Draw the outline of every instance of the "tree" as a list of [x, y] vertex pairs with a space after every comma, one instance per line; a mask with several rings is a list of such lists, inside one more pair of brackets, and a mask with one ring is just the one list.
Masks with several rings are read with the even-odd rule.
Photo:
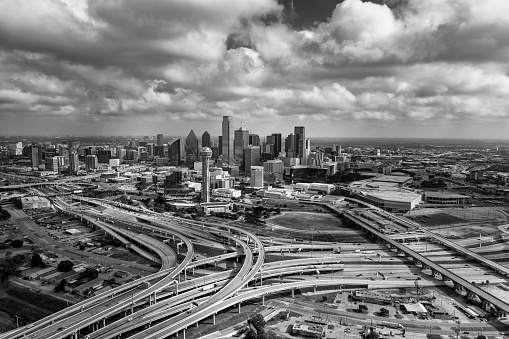
[[33, 317], [33, 310], [32, 310], [28, 308], [24, 308], [20, 311], [19, 318], [20, 322], [20, 326], [22, 326], [26, 325], [30, 322]]
[[91, 280], [97, 278], [98, 276], [98, 272], [96, 269], [92, 268], [88, 268], [80, 274], [80, 277], [83, 278], [87, 278]]
[[31, 259], [31, 266], [34, 267], [39, 267], [44, 263], [41, 257], [38, 253], [37, 253], [33, 255]]
[[388, 317], [389, 315], [389, 310], [385, 308], [380, 308], [379, 314], [384, 317]]
[[80, 250], [85, 250], [86, 246], [85, 248], [85, 245], [81, 244], [79, 247]]
[[377, 339], [379, 338], [379, 334], [374, 331], [373, 332], [366, 335], [365, 338], [368, 339]]
[[57, 270], [61, 272], [67, 272], [71, 271], [73, 267], [73, 263], [71, 261], [67, 260], [62, 260], [64, 261], [60, 261], [57, 267]]
[[19, 239], [15, 239], [17, 240], [13, 240], [10, 244], [10, 246], [15, 248], [19, 248], [23, 246], [23, 240]]
[[252, 327], [256, 330], [254, 331], [250, 329], [249, 328], [246, 338], [249, 339], [266, 339], [264, 328], [265, 326], [265, 322], [263, 316], [259, 314], [256, 314], [248, 320], [248, 324], [252, 325]]
[[360, 313], [368, 313], [368, 308], [367, 306], [363, 304], [359, 304], [359, 305], [358, 309]]
[[54, 289], [57, 293], [58, 292], [64, 291], [66, 286], [67, 286], [67, 281], [66, 279], [62, 279], [57, 286], [56, 285]]

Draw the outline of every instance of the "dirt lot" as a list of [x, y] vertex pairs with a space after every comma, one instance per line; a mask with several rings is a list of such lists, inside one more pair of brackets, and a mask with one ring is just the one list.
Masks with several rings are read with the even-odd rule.
[[282, 214], [268, 219], [271, 223], [291, 229], [306, 230], [313, 228], [317, 231], [322, 230], [337, 230], [341, 225], [341, 221], [336, 217], [330, 214], [322, 213], [298, 212], [285, 212]]

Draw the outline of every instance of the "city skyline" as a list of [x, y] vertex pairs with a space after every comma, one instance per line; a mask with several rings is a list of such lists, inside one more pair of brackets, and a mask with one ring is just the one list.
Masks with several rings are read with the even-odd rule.
[[261, 136], [277, 133], [288, 135], [295, 126], [306, 126], [306, 137], [341, 137], [506, 139], [509, 126], [509, 72], [506, 61], [509, 55], [509, 41], [504, 37], [509, 25], [509, 10], [503, 0], [479, 1], [365, 1], [355, 0], [314, 2], [261, 0], [235, 3], [165, 2], [153, 0], [141, 3], [124, 1], [113, 3], [42, 1], [27, 2], [3, 1], [0, 7], [0, 135], [186, 135], [192, 128], [198, 135], [207, 130], [214, 138], [221, 135], [221, 116], [233, 116], [235, 130], [242, 126]]

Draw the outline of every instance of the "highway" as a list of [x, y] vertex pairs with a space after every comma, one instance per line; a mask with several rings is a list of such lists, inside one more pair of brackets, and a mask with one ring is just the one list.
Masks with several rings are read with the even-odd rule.
[[[397, 274], [392, 275], [395, 266], [378, 264], [379, 273], [389, 275], [389, 280], [373, 280], [367, 276], [363, 278], [353, 277], [356, 272], [350, 269], [347, 274], [342, 274], [345, 266], [336, 255], [329, 255], [264, 263], [266, 253], [273, 252], [323, 250], [330, 252], [340, 247], [358, 257], [363, 253], [354, 253], [355, 244], [328, 243], [323, 242], [303, 243], [299, 242], [285, 243], [276, 239], [261, 239], [252, 233], [228, 224], [205, 223], [165, 216], [149, 211], [130, 207], [128, 211], [120, 204], [90, 198], [72, 197], [93, 204], [115, 209], [144, 222], [129, 222], [131, 231], [117, 224], [97, 220], [97, 215], [77, 210], [71, 206], [61, 205], [65, 213], [81, 216], [110, 233], [153, 251], [162, 265], [163, 270], [113, 290], [108, 293], [85, 301], [33, 324], [31, 328], [24, 327], [0, 336], [0, 338], [16, 338], [25, 334], [33, 338], [58, 339], [66, 337], [76, 338], [79, 331], [92, 328], [91, 338], [108, 338], [137, 329], [129, 338], [138, 339], [162, 338], [180, 332], [226, 308], [234, 306], [246, 300], [260, 298], [267, 294], [303, 288], [344, 285], [361, 285], [370, 288], [399, 287], [414, 287], [413, 274], [406, 270], [396, 270]], [[508, 304], [471, 284], [454, 273], [379, 231], [373, 223], [347, 210], [345, 215], [387, 243], [411, 256], [423, 264], [464, 287], [481, 298], [507, 312], [509, 308]], [[240, 267], [231, 270], [200, 276], [194, 274], [199, 267], [240, 256], [244, 259]], [[209, 246], [231, 252], [193, 261], [194, 245]], [[166, 244], [156, 238], [175, 241], [177, 237], [187, 249], [185, 258], [179, 265], [174, 251]], [[423, 278], [419, 284], [423, 286], [444, 285], [443, 281]], [[282, 276], [288, 277], [289, 281], [269, 285], [261, 283]], [[132, 227], [152, 231], [154, 237], [137, 232]], [[366, 266], [357, 270], [364, 273], [374, 270]], [[383, 246], [371, 245], [374, 249], [383, 250]], [[264, 242], [276, 243], [272, 246], [264, 246]], [[192, 277], [185, 278], [192, 270]], [[185, 281], [180, 282], [182, 275]], [[425, 236], [433, 237], [432, 233]]]
[[509, 313], [509, 304], [506, 302], [486, 292], [482, 289], [470, 283], [470, 282], [437, 264], [431, 260], [387, 236], [371, 226], [368, 220], [363, 219], [355, 214], [351, 211], [345, 211], [345, 215], [353, 221], [360, 225], [379, 238], [384, 240], [387, 243], [391, 245], [395, 248], [402, 251], [408, 255], [412, 256], [416, 260], [420, 261], [424, 265], [429, 267], [442, 275], [442, 277], [446, 277], [470, 291], [491, 304], [499, 308], [505, 312]]

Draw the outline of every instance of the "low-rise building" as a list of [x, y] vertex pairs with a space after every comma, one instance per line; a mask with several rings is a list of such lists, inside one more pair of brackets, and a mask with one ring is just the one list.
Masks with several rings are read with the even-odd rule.
[[468, 204], [470, 203], [471, 197], [469, 196], [452, 193], [444, 192], [425, 192], [424, 196], [427, 203], [434, 204], [445, 204], [449, 205]]
[[29, 197], [25, 197], [21, 198], [22, 208], [27, 209], [49, 208], [50, 204], [49, 200], [43, 197], [35, 196], [31, 196]]
[[308, 323], [304, 323], [298, 322], [293, 325], [292, 330], [292, 334], [310, 338], [320, 338], [322, 335], [323, 330], [323, 326]]
[[231, 199], [232, 198], [238, 198], [241, 196], [241, 192], [242, 191], [231, 188], [217, 188], [212, 190], [212, 196]]

